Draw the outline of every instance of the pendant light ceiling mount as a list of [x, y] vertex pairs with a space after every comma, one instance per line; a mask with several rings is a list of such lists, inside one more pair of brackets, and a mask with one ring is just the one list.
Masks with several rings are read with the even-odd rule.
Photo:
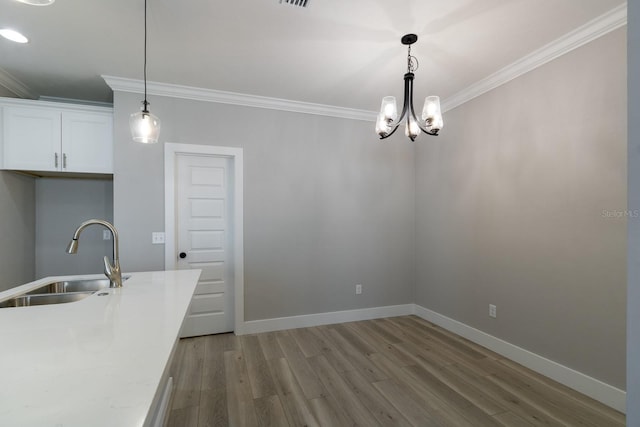
[[156, 143], [158, 140], [161, 124], [159, 118], [149, 112], [148, 106], [150, 105], [147, 99], [147, 0], [144, 0], [144, 64], [143, 68], [144, 84], [144, 97], [142, 110], [135, 113], [131, 114], [129, 122], [132, 135], [132, 139], [136, 142], [147, 144]]
[[418, 38], [417, 34], [406, 34], [400, 39], [403, 45], [408, 46], [407, 65], [407, 71], [404, 76], [404, 95], [403, 108], [399, 118], [395, 96], [387, 96], [383, 98], [379, 115], [376, 124], [376, 132], [382, 140], [394, 134], [400, 125], [405, 122], [405, 135], [414, 141], [421, 131], [429, 135], [436, 136], [443, 126], [443, 122], [440, 105], [439, 96], [426, 97], [421, 117], [416, 116], [413, 104], [413, 88], [414, 72], [419, 66], [417, 58], [411, 55], [411, 45], [417, 42]]

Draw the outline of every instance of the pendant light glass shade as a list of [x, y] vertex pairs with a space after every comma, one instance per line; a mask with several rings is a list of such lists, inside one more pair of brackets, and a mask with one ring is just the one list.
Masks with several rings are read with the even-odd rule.
[[161, 125], [160, 119], [156, 116], [145, 110], [131, 114], [129, 122], [133, 141], [135, 142], [147, 144], [157, 143], [158, 141]]

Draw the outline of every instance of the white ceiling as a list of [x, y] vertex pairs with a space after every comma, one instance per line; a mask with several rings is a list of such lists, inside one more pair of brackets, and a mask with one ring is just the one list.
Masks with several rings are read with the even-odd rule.
[[[148, 56], [148, 79], [152, 81], [376, 111], [383, 95], [401, 95], [406, 62], [406, 48], [400, 44], [401, 35], [414, 32], [420, 39], [411, 51], [421, 63], [416, 73], [415, 90], [417, 99], [433, 93], [446, 98], [626, 1], [623, 0], [310, 0], [307, 8], [291, 6], [276, 0], [148, 0], [149, 49]], [[27, 45], [21, 45], [0, 39], [0, 69], [21, 82], [35, 95], [109, 102], [113, 94], [100, 75], [142, 79], [143, 0], [59, 0], [47, 7], [28, 6], [13, 0], [0, 0], [0, 27], [16, 28], [31, 39]]]

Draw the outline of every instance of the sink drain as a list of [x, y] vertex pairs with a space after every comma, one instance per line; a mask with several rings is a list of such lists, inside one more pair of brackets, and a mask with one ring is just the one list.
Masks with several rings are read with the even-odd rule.
[[102, 293], [98, 293], [97, 296], [105, 296], [110, 294], [107, 292], [100, 292]]

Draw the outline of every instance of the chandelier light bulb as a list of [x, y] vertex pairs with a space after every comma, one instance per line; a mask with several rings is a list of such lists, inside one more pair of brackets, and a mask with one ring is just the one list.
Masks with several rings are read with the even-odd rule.
[[420, 133], [420, 129], [417, 122], [411, 117], [409, 117], [406, 124], [405, 131], [405, 135], [411, 139], [413, 141]]

